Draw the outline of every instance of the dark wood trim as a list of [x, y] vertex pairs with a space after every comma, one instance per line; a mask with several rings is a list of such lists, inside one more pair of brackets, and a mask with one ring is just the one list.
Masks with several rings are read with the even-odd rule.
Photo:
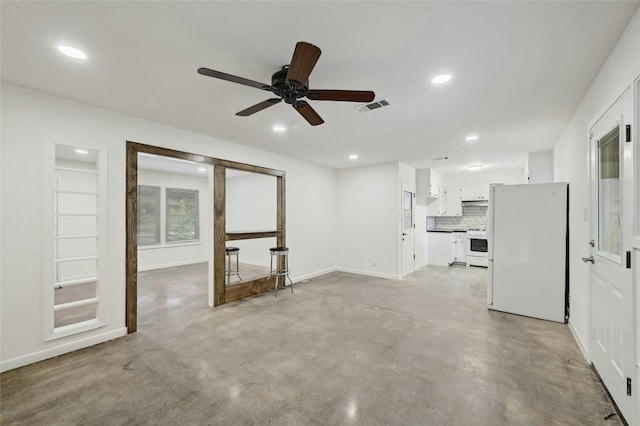
[[258, 173], [276, 176], [284, 176], [285, 172], [283, 171], [268, 168], [259, 166], [242, 163], [226, 160], [216, 159], [214, 164], [217, 166], [227, 167], [228, 168], [250, 172]]
[[218, 306], [226, 302], [225, 291], [225, 249], [226, 235], [225, 231], [226, 221], [226, 168], [223, 166], [214, 166], [214, 264], [214, 306]]
[[137, 222], [137, 161], [138, 159], [136, 147], [131, 143], [127, 141], [126, 152], [126, 268], [126, 292], [125, 301], [126, 305], [125, 318], [128, 333], [134, 333], [137, 329], [137, 240], [136, 236]]
[[135, 142], [127, 141], [127, 145], [135, 149], [136, 154], [141, 153], [151, 154], [161, 156], [176, 158], [201, 163], [215, 165], [218, 159], [201, 155], [166, 148], [143, 144]]
[[266, 277], [262, 277], [254, 280], [236, 285], [226, 287], [225, 303], [231, 302], [237, 300], [262, 293], [268, 290], [266, 287]]
[[[246, 239], [276, 237], [278, 246], [285, 246], [286, 242], [285, 199], [285, 172], [279, 170], [221, 159], [160, 147], [127, 141], [126, 146], [126, 295], [125, 319], [128, 332], [133, 334], [137, 329], [137, 199], [138, 154], [143, 153], [187, 160], [214, 166], [214, 216], [213, 220], [214, 232], [214, 307], [225, 303], [267, 291], [265, 277], [228, 287], [225, 286], [225, 241]], [[232, 232], [226, 233], [225, 213], [226, 209], [226, 168], [274, 176], [277, 180], [277, 231]]]
[[226, 232], [226, 240], [229, 241], [237, 240], [254, 239], [274, 237], [279, 237], [282, 233], [282, 231], [274, 231], [257, 231], [235, 232]]

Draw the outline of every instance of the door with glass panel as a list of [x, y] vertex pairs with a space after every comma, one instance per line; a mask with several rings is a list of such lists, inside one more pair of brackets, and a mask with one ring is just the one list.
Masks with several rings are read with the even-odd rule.
[[401, 247], [402, 269], [401, 273], [404, 278], [415, 271], [415, 248], [414, 244], [415, 236], [414, 220], [415, 206], [415, 185], [404, 182], [402, 184], [402, 245]]
[[632, 112], [632, 93], [628, 88], [621, 96], [592, 126], [590, 143], [591, 217], [590, 228], [591, 240], [589, 244], [590, 256], [583, 259], [590, 267], [590, 351], [593, 364], [625, 418], [631, 422], [632, 399], [628, 392], [633, 369], [633, 320], [631, 259], [630, 255], [633, 217], [633, 145], [626, 126], [631, 124]]

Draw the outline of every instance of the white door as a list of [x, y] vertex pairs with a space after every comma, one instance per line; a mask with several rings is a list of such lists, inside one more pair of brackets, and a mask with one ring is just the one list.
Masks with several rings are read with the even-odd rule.
[[401, 259], [402, 276], [405, 277], [414, 272], [415, 268], [415, 248], [414, 244], [415, 236], [415, 224], [414, 220], [415, 208], [415, 185], [404, 182], [402, 184], [402, 230]]
[[594, 365], [624, 417], [631, 425], [632, 399], [628, 392], [628, 381], [632, 376], [634, 340], [633, 332], [632, 277], [630, 259], [633, 213], [633, 161], [632, 142], [627, 142], [627, 125], [631, 125], [632, 105], [632, 91], [627, 89], [607, 111], [592, 125], [590, 145], [591, 217], [590, 228], [591, 240], [590, 257], [582, 259], [590, 265], [590, 326], [591, 358]]

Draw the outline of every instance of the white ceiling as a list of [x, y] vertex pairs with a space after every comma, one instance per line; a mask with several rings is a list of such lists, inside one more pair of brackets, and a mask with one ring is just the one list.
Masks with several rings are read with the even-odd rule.
[[[268, 1], [248, 2], [19, 2], [1, 1], [1, 73], [5, 81], [107, 109], [336, 168], [401, 161], [417, 168], [434, 167], [446, 174], [460, 173], [467, 164], [482, 163], [495, 170], [522, 167], [525, 153], [551, 148], [640, 3], [636, 1], [446, 2], [272, 2]], [[206, 67], [270, 84], [270, 75], [289, 62], [296, 41], [306, 41], [321, 47], [322, 55], [310, 77], [310, 88], [375, 90], [377, 99], [389, 98], [393, 106], [361, 114], [352, 103], [310, 101], [313, 106], [326, 123], [313, 128], [287, 104], [280, 104], [247, 118], [233, 115], [238, 111], [271, 97], [267, 92], [198, 75], [197, 67]], [[61, 56], [56, 49], [57, 44], [70, 44], [85, 50], [90, 58], [82, 62]], [[443, 70], [455, 75], [451, 83], [433, 87], [429, 78]], [[288, 131], [279, 135], [270, 130], [274, 123], [286, 124]], [[470, 132], [479, 133], [480, 139], [472, 144], [463, 138]], [[346, 157], [357, 152], [361, 158], [354, 162]], [[447, 161], [433, 162], [431, 158], [449, 156]]]

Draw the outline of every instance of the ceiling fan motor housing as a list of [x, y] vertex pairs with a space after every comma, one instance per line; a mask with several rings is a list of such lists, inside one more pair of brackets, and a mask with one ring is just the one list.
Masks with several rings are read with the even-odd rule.
[[272, 91], [283, 99], [283, 101], [289, 104], [294, 104], [296, 100], [305, 97], [309, 86], [309, 81], [307, 80], [303, 85], [299, 86], [291, 85], [287, 83], [286, 79], [289, 67], [290, 66], [281, 67], [283, 68], [272, 75], [272, 82], [271, 86], [273, 89]]

